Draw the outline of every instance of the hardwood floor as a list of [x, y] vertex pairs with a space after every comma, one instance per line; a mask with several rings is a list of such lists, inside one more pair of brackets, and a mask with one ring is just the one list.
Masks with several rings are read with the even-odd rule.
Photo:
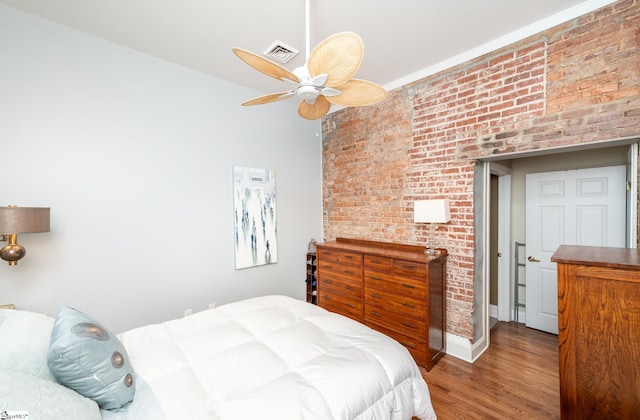
[[519, 418], [542, 419], [560, 419], [558, 343], [557, 336], [528, 328], [518, 323], [499, 323], [491, 334], [491, 346], [475, 363], [471, 364], [447, 355], [437, 363], [430, 372], [421, 371], [428, 384], [434, 408], [439, 419], [512, 419]]

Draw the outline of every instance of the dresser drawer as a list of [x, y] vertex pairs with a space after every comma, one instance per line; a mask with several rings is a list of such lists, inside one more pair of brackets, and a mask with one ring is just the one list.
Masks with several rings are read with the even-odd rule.
[[414, 337], [409, 337], [394, 331], [385, 328], [381, 326], [376, 326], [376, 330], [394, 339], [407, 348], [417, 364], [420, 366], [425, 366], [428, 364], [427, 349], [426, 342], [425, 342]]
[[365, 295], [364, 297], [366, 308], [373, 307], [380, 309], [386, 309], [402, 316], [406, 316], [421, 320], [421, 322], [425, 322], [427, 314], [427, 309], [426, 300], [417, 299], [402, 295], [391, 293], [371, 287], [365, 286]]
[[372, 324], [383, 327], [386, 329], [400, 333], [409, 337], [414, 337], [419, 340], [426, 341], [426, 335], [427, 331], [426, 320], [419, 320], [398, 314], [382, 308], [374, 307], [367, 307], [364, 313], [364, 320], [367, 325]]
[[328, 248], [319, 247], [317, 250], [319, 261], [334, 262], [350, 265], [357, 266], [362, 266], [362, 262], [363, 258], [362, 254], [356, 252], [352, 252], [339, 250]]
[[331, 291], [320, 289], [318, 291], [318, 305], [323, 308], [336, 313], [342, 314], [359, 322], [363, 322], [363, 305], [361, 299], [356, 299], [331, 292]]
[[358, 279], [361, 283], [362, 275], [362, 268], [354, 266], [342, 264], [330, 261], [318, 260], [318, 271], [320, 276], [327, 275], [335, 275], [341, 278], [349, 278]]
[[391, 258], [378, 256], [366, 255], [364, 257], [364, 266], [375, 269], [386, 271], [393, 271], [393, 259]]
[[337, 279], [330, 276], [322, 276], [319, 281], [318, 286], [319, 289], [340, 295], [350, 296], [359, 300], [362, 300], [362, 296], [363, 290], [361, 282], [359, 280], [349, 279], [347, 282], [342, 279]]
[[400, 294], [413, 297], [417, 299], [426, 299], [426, 279], [416, 279], [408, 277], [402, 277], [396, 274], [372, 270], [365, 268], [364, 273], [364, 281], [365, 287], [369, 287], [395, 294]]
[[427, 274], [427, 264], [413, 261], [401, 260], [394, 259], [393, 264], [393, 271], [400, 274], [425, 278]]

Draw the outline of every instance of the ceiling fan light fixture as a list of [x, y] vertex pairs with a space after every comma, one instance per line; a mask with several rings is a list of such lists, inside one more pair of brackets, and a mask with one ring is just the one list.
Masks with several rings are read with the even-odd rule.
[[311, 100], [317, 98], [320, 94], [320, 93], [319, 89], [314, 86], [310, 85], [301, 85], [297, 90], [297, 96], [305, 100]]

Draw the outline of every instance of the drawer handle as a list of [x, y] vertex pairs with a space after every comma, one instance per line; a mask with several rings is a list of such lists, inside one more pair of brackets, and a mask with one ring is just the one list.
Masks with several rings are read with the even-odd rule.
[[369, 262], [375, 264], [381, 264], [381, 261], [376, 259], [370, 259]]
[[412, 349], [416, 349], [416, 346], [412, 344], [404, 342], [401, 343], [401, 344]]
[[349, 270], [345, 270], [343, 271], [345, 274], [352, 275], [355, 273], [353, 271]]
[[345, 303], [345, 305], [351, 308], [355, 308], [355, 305], [350, 303]]
[[344, 255], [345, 260], [346, 259], [352, 260], [355, 258], [352, 256], [348, 255]]
[[381, 314], [377, 312], [371, 311], [370, 314], [377, 317], [381, 317], [382, 316]]
[[415, 265], [403, 264], [402, 267], [403, 269], [412, 270], [416, 270], [417, 267]]
[[409, 308], [415, 308], [415, 305], [410, 303], [404, 302], [402, 302], [402, 305]]
[[345, 289], [351, 291], [355, 289], [351, 286], [346, 285], [345, 288]]
[[325, 281], [323, 282], [331, 284], [332, 282], [332, 280], [328, 279], [324, 279], [321, 281]]
[[401, 324], [405, 326], [413, 329], [417, 328], [416, 326], [410, 323], [404, 322]]
[[371, 293], [370, 296], [374, 298], [378, 299], [382, 298], [382, 296], [374, 293]]
[[382, 279], [382, 278], [375, 276], [370, 276], [368, 277], [372, 280], [381, 281]]
[[403, 287], [408, 288], [415, 289], [416, 287], [416, 286], [408, 284], [404, 284], [404, 282], [402, 285]]

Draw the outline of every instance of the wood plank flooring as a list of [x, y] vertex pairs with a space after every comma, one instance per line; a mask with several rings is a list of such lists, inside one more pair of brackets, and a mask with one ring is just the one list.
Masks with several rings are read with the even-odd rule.
[[557, 336], [528, 328], [518, 323], [499, 323], [491, 334], [491, 346], [475, 363], [471, 364], [447, 355], [437, 363], [431, 372], [421, 371], [428, 384], [434, 408], [439, 419], [560, 419], [558, 345]]

